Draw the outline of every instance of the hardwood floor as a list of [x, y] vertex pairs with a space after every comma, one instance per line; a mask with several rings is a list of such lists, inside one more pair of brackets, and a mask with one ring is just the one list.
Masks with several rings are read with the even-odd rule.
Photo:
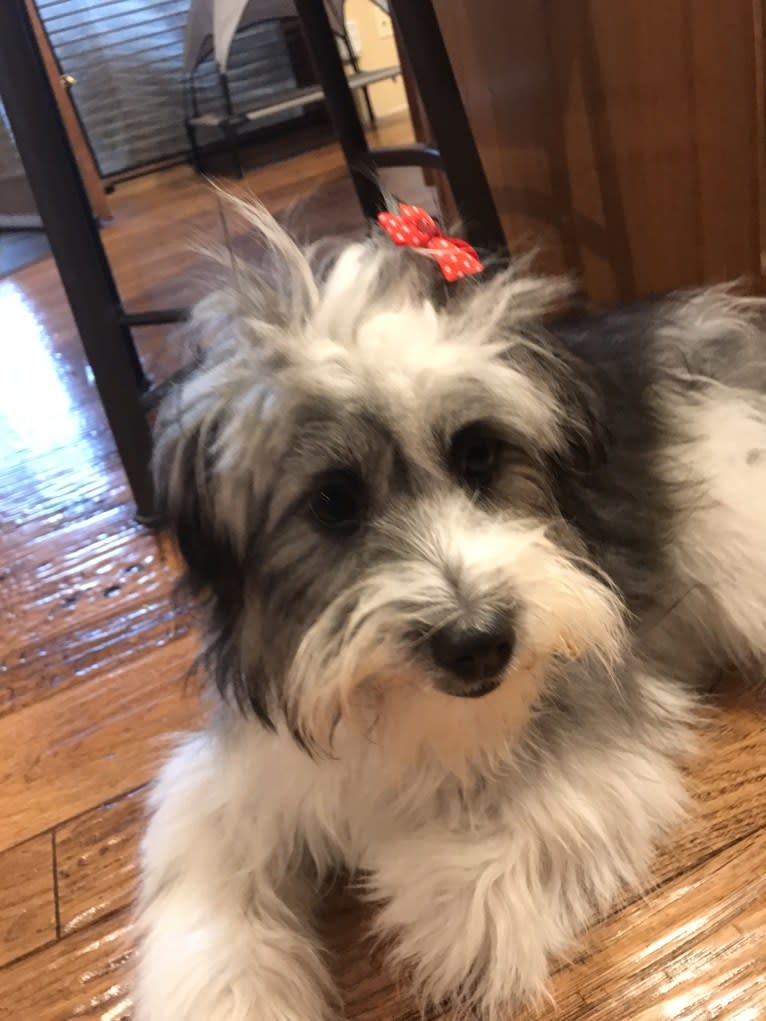
[[[135, 524], [128, 495], [53, 265], [47, 258], [0, 282], [0, 327], [5, 344], [5, 370], [0, 379], [0, 914], [0, 1018], [4, 1021], [118, 1020], [131, 1018], [132, 900], [146, 786], [172, 735], [202, 719], [194, 689], [184, 678], [196, 648], [192, 620], [172, 599], [179, 563], [165, 538]], [[756, 1021], [766, 1017], [766, 730], [762, 711], [733, 685], [710, 711], [698, 758], [688, 773], [695, 811], [658, 858], [653, 889], [631, 897], [591, 931], [572, 959], [559, 965], [552, 984], [557, 1006], [519, 1012], [517, 1021]], [[221, 234], [216, 196], [188, 168], [179, 168], [118, 187], [111, 201], [115, 219], [103, 233], [122, 294], [131, 310], [190, 301], [204, 286], [202, 263], [188, 241]], [[365, 912], [346, 894], [332, 896], [324, 921], [336, 973], [351, 1021], [405, 1021], [419, 1016], [401, 985], [361, 937]], [[361, 223], [337, 148], [331, 146], [249, 173], [243, 185], [277, 211], [308, 192], [309, 200], [296, 215], [306, 235], [357, 228]], [[180, 357], [163, 330], [152, 329], [140, 338], [147, 365], [160, 378]], [[395, 184], [409, 200], [425, 201], [418, 174], [401, 172]], [[398, 121], [381, 129], [386, 143], [399, 143], [408, 129]]]

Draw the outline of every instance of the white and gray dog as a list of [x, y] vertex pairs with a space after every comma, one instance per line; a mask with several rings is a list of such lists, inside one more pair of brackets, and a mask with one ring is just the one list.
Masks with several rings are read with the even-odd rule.
[[684, 810], [680, 760], [689, 753], [700, 692], [724, 664], [762, 665], [766, 649], [766, 343], [758, 303], [722, 288], [652, 300], [606, 314], [564, 319], [551, 314], [563, 286], [512, 268], [446, 285], [429, 257], [378, 238], [350, 244], [323, 260], [302, 251], [263, 210], [248, 213], [269, 254], [269, 269], [237, 267], [235, 285], [204, 300], [195, 318], [209, 344], [163, 404], [156, 430], [156, 481], [206, 617], [204, 664], [216, 702], [208, 729], [181, 742], [159, 778], [143, 852], [142, 938], [137, 995], [141, 1021], [322, 1021], [342, 1015], [311, 920], [324, 878], [346, 869], [377, 907], [375, 924], [424, 1004], [444, 1004], [488, 1018], [543, 992], [550, 963], [626, 890], [646, 881], [654, 847]]

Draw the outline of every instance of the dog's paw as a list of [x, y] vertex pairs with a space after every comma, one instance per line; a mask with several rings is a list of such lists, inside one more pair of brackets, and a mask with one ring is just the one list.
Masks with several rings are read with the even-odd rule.
[[521, 1004], [540, 1000], [545, 994], [549, 972], [551, 934], [514, 895], [514, 886], [509, 883], [484, 886], [480, 878], [470, 884], [455, 883], [453, 876], [438, 885], [433, 868], [429, 892], [438, 908], [429, 910], [416, 895], [391, 899], [383, 906], [378, 920], [380, 930], [388, 935], [391, 959], [394, 966], [406, 975], [419, 1003], [425, 1008], [448, 1007], [459, 1017], [470, 1017], [490, 1021], [507, 1016], [509, 1010]]

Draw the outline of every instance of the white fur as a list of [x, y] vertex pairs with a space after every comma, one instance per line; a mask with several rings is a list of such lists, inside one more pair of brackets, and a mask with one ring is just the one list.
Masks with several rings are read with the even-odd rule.
[[394, 959], [414, 969], [415, 985], [424, 1002], [437, 1002], [470, 984], [473, 997], [490, 1018], [515, 999], [542, 995], [550, 957], [564, 953], [585, 925], [610, 906], [625, 886], [644, 882], [655, 841], [678, 819], [685, 798], [673, 757], [689, 745], [690, 700], [648, 677], [645, 688], [667, 723], [662, 740], [650, 751], [640, 740], [616, 747], [606, 734], [601, 744], [551, 762], [542, 783], [529, 788], [512, 770], [491, 785], [492, 812], [478, 800], [466, 817], [456, 801], [444, 812], [444, 773], [426, 766], [394, 784], [388, 760], [375, 745], [346, 730], [339, 736], [339, 758], [312, 762], [284, 732], [268, 735], [242, 722], [231, 722], [224, 736], [198, 735], [180, 746], [162, 773], [154, 795], [154, 815], [143, 849], [143, 951], [139, 966], [138, 1021], [324, 1021], [337, 1015], [305, 894], [306, 858], [318, 882], [336, 862], [361, 871], [370, 897], [383, 904], [376, 923], [379, 934], [396, 937]]
[[664, 470], [679, 500], [678, 523], [671, 549], [679, 576], [688, 583], [687, 612], [698, 614], [698, 626], [708, 633], [712, 642], [722, 643], [734, 661], [746, 662], [749, 657], [762, 658], [766, 645], [766, 399], [733, 388], [711, 385], [697, 399], [673, 399], [674, 425], [681, 435], [681, 443], [668, 449]]
[[288, 779], [284, 766], [264, 749], [253, 761], [203, 734], [186, 740], [166, 766], [154, 793], [155, 814], [145, 842], [142, 922], [144, 934], [136, 1019], [178, 1021], [287, 1021], [328, 1019], [329, 981], [305, 916], [305, 893], [294, 876], [296, 863], [289, 861], [295, 838], [296, 795], [300, 795], [298, 775]]

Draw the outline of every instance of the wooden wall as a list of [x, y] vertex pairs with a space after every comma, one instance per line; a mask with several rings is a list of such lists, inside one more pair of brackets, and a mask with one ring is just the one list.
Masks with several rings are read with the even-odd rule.
[[582, 276], [588, 294], [597, 302], [610, 302], [673, 287], [760, 274], [760, 253], [762, 113], [759, 48], [763, 45], [761, 26], [753, 0], [434, 0], [509, 240], [516, 247], [541, 242], [547, 269], [569, 268]]

